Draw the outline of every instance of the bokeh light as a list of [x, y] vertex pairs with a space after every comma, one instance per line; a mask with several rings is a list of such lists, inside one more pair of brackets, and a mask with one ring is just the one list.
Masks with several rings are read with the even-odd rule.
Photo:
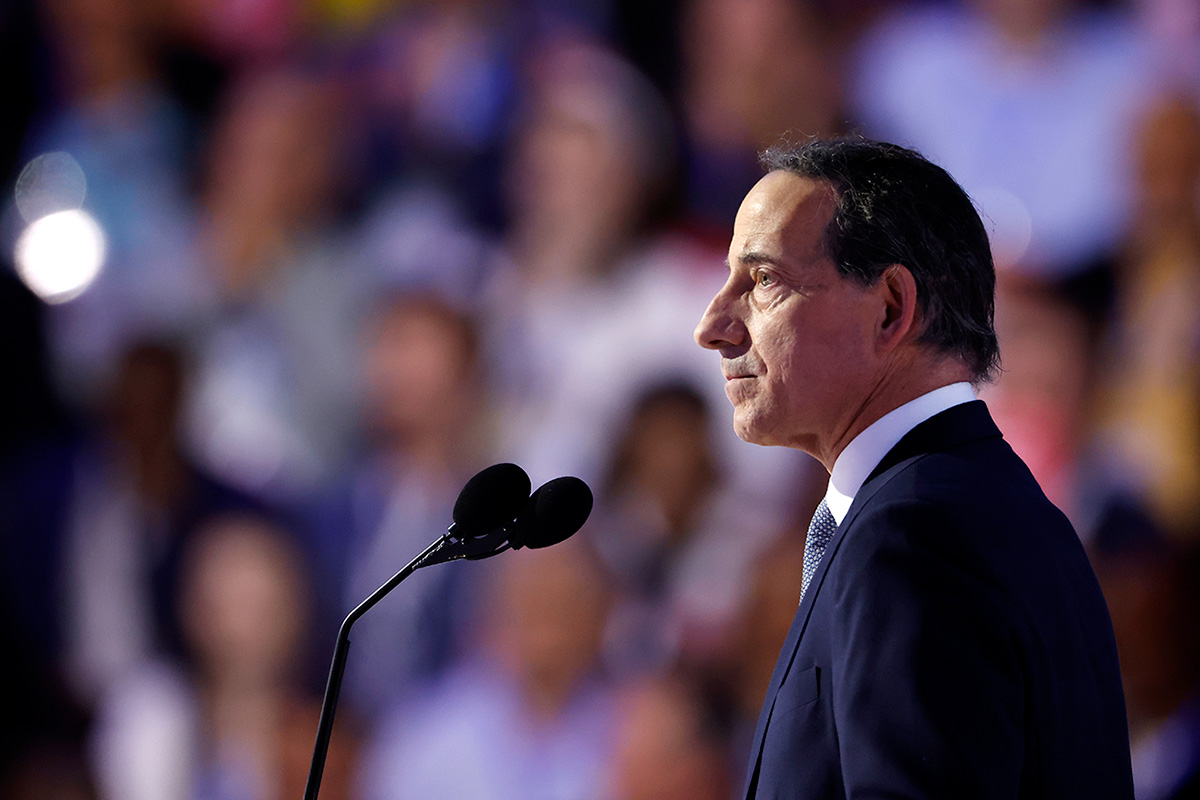
[[85, 174], [76, 160], [68, 153], [59, 151], [46, 153], [31, 160], [22, 170], [16, 183], [14, 192], [17, 208], [26, 222], [31, 223], [53, 213], [81, 208], [85, 199], [87, 186]]
[[106, 244], [103, 230], [91, 215], [81, 210], [67, 210], [47, 215], [35, 220], [26, 228], [17, 241], [14, 255], [18, 274], [26, 285], [45, 302], [55, 304], [66, 302], [78, 296], [88, 288], [101, 271], [105, 254]]

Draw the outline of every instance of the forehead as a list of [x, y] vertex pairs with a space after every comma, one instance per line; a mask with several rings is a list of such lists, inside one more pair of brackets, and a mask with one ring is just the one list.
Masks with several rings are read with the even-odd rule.
[[737, 214], [729, 256], [731, 264], [750, 254], [767, 257], [785, 265], [790, 263], [801, 264], [824, 256], [823, 240], [824, 232], [836, 209], [836, 193], [830, 184], [783, 171], [774, 171], [763, 177], [747, 194]]

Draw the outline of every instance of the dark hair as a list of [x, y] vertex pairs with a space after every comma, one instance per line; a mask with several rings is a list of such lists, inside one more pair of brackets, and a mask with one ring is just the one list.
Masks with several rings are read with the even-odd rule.
[[908, 268], [916, 282], [918, 307], [923, 323], [920, 341], [962, 358], [978, 383], [992, 378], [999, 365], [999, 349], [993, 325], [995, 274], [987, 233], [969, 197], [947, 172], [911, 150], [896, 145], [855, 137], [814, 141], [802, 145], [771, 148], [760, 155], [760, 163], [769, 171], [783, 170], [832, 185], [837, 194], [837, 207], [825, 233], [825, 246], [841, 274], [864, 285], [874, 284], [892, 263]]
[[[630, 482], [639, 442], [646, 437], [645, 424], [648, 418], [663, 414], [673, 419], [683, 418], [693, 430], [707, 430], [709, 409], [705, 399], [692, 384], [681, 378], [650, 385], [637, 399], [630, 409], [624, 429], [616, 441], [604, 486], [605, 494], [611, 497], [626, 488]], [[714, 454], [706, 448], [695, 468], [700, 481], [707, 489], [720, 478]]]

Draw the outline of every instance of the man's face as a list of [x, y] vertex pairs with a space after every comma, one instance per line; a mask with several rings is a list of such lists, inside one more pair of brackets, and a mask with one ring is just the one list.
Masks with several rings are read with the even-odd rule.
[[747, 195], [737, 215], [728, 258], [729, 278], [710, 304], [694, 334], [699, 345], [720, 352], [727, 395], [735, 409], [735, 430], [742, 439], [758, 444], [791, 446], [826, 460], [868, 400], [876, 370], [875, 335], [884, 312], [874, 292], [840, 276], [821, 239], [834, 212], [836, 200], [832, 186], [778, 170], [765, 176]]

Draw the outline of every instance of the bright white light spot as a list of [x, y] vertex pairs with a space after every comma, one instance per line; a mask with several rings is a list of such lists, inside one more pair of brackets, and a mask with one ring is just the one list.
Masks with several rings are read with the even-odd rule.
[[50, 152], [34, 158], [23, 168], [16, 182], [14, 191], [16, 204], [20, 213], [28, 224], [50, 214], [67, 210], [75, 210], [82, 207], [86, 194], [86, 180], [83, 170], [75, 159], [67, 152]]
[[98, 275], [103, 264], [105, 252], [105, 236], [99, 224], [85, 211], [71, 210], [51, 214], [31, 222], [18, 239], [15, 248], [15, 262], [18, 273], [27, 286], [44, 301], [55, 304], [71, 300], [86, 290]]

